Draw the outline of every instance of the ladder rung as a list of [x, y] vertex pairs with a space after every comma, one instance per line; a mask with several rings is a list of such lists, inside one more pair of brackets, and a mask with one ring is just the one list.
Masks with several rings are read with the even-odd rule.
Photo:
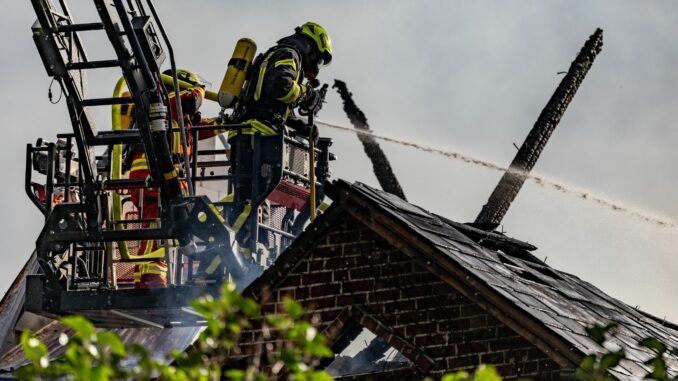
[[119, 67], [119, 60], [100, 60], [102, 61], [97, 61], [79, 62], [67, 64], [66, 67], [69, 70], [96, 69], [98, 68], [102, 68]]
[[60, 13], [53, 10], [52, 12], [51, 10], [52, 15], [57, 18], [64, 20], [70, 20], [70, 18], [69, 17], [65, 15]]
[[225, 161], [210, 161], [198, 162], [197, 165], [198, 168], [207, 168], [218, 167], [222, 167], [230, 165], [230, 163], [231, 162], [223, 160]]
[[93, 142], [90, 143], [93, 145], [125, 144], [138, 142], [141, 138], [139, 130], [135, 129], [128, 129], [130, 130], [112, 131], [99, 131], [95, 137]]
[[[234, 178], [234, 176], [232, 175], [216, 175], [212, 176], [196, 176], [192, 178], [194, 182], [209, 181], [226, 180], [230, 180]], [[246, 178], [250, 177], [250, 175], [240, 175], [241, 178]]]
[[118, 104], [129, 104], [134, 102], [133, 97], [120, 97], [116, 98], [101, 98], [85, 99], [81, 101], [82, 106], [102, 106]]
[[214, 149], [212, 150], [198, 150], [198, 155], [223, 155], [227, 154], [227, 150], [225, 149]]
[[103, 23], [96, 22], [94, 23], [89, 23], [73, 24], [61, 25], [57, 28], [59, 32], [77, 32], [82, 31], [101, 30], [105, 29]]

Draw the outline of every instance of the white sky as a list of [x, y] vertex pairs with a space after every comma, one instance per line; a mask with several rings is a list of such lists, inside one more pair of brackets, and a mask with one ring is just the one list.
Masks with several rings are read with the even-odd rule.
[[[595, 27], [603, 27], [605, 45], [537, 164], [535, 173], [618, 200], [621, 204], [677, 221], [678, 207], [675, 198], [678, 131], [674, 119], [678, 114], [678, 48], [674, 42], [678, 32], [678, 2], [665, 1], [404, 1], [346, 1], [248, 2], [164, 0], [158, 5], [173, 42], [180, 66], [200, 72], [217, 87], [236, 39], [246, 36], [256, 40], [261, 52], [302, 23], [312, 19], [329, 29], [335, 50], [334, 63], [321, 73], [321, 79], [331, 83], [335, 77], [346, 81], [374, 132], [457, 151], [508, 165], [515, 153], [514, 142], [520, 145], [562, 77], [556, 73], [566, 69]], [[678, 323], [678, 264], [674, 247], [678, 244], [678, 228], [661, 228], [626, 215], [528, 182], [503, 222], [507, 234], [538, 245], [537, 255], [554, 267], [575, 274], [625, 302]], [[29, 0], [4, 5], [0, 26], [2, 50], [0, 104], [6, 144], [0, 154], [6, 169], [0, 207], [6, 217], [0, 223], [0, 240], [6, 244], [0, 274], [0, 290], [5, 291], [30, 253], [42, 225], [42, 217], [23, 192], [25, 145], [41, 137], [52, 140], [57, 133], [71, 130], [65, 103], [50, 105], [46, 97], [49, 81], [31, 38], [30, 27], [35, 18]], [[387, 143], [382, 144], [410, 201], [459, 222], [474, 220], [502, 173]], [[335, 138], [334, 150], [341, 159], [333, 165], [333, 176], [378, 186], [356, 137], [324, 128], [321, 133]], [[105, 70], [90, 76], [91, 96], [109, 96], [120, 72]], [[332, 91], [319, 119], [348, 126], [338, 95]], [[113, 59], [102, 32], [94, 32], [86, 41], [92, 59]], [[70, 0], [75, 16], [92, 15], [90, 1]], [[100, 129], [108, 129], [108, 109], [97, 113]], [[217, 111], [208, 105], [206, 114]]]

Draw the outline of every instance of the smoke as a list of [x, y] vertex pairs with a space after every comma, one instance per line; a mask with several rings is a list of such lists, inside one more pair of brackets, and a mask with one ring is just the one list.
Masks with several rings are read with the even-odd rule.
[[363, 130], [357, 130], [348, 127], [322, 122], [315, 122], [321, 125], [338, 130], [370, 136], [372, 138], [409, 147], [429, 153], [441, 155], [445, 157], [460, 160], [467, 163], [503, 172], [510, 172], [520, 175], [526, 176], [535, 183], [545, 188], [549, 188], [566, 194], [575, 196], [585, 200], [593, 202], [601, 206], [629, 215], [642, 221], [664, 227], [673, 228], [678, 227], [678, 223], [668, 219], [651, 215], [650, 212], [629, 208], [605, 197], [596, 194], [588, 190], [583, 189], [563, 184], [543, 176], [531, 174], [525, 174], [523, 171], [511, 169], [505, 167], [486, 160], [482, 160], [463, 153], [427, 146], [413, 142], [377, 134], [371, 131]]

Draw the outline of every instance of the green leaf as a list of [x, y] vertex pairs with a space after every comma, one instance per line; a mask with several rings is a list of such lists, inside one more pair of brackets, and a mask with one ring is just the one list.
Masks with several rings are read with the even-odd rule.
[[95, 329], [92, 323], [82, 316], [78, 315], [73, 315], [71, 316], [67, 316], [60, 319], [61, 322], [71, 328], [75, 331], [77, 335], [84, 339], [89, 339], [93, 337], [95, 333]]
[[606, 340], [606, 335], [617, 328], [619, 324], [612, 322], [604, 326], [596, 324], [592, 326], [585, 328], [587, 333], [596, 343], [601, 344]]
[[580, 368], [587, 371], [592, 371], [594, 368], [596, 361], [596, 356], [594, 355], [588, 355], [583, 358], [581, 363]]
[[240, 306], [241, 311], [248, 317], [258, 319], [260, 316], [260, 309], [258, 304], [253, 300], [249, 298], [244, 298]]
[[442, 377], [441, 381], [466, 381], [470, 379], [470, 377], [468, 373], [464, 371], [458, 371], [458, 372], [451, 374], [447, 374]]
[[96, 367], [95, 367], [92, 372], [92, 380], [95, 381], [105, 381], [109, 380], [113, 373], [113, 370], [109, 367], [105, 365], [100, 365]]
[[304, 308], [297, 302], [290, 298], [284, 298], [283, 303], [285, 307], [285, 311], [295, 320], [302, 318], [304, 316], [305, 312]]
[[667, 369], [665, 360], [660, 355], [657, 357], [649, 360], [645, 363], [652, 367], [652, 372], [648, 375], [648, 379], [649, 378], [657, 380], [665, 380], [667, 377]]
[[314, 371], [310, 374], [309, 379], [311, 381], [332, 381], [335, 379], [334, 378], [324, 371]]
[[658, 354], [663, 354], [665, 353], [667, 349], [666, 345], [657, 339], [653, 337], [647, 337], [639, 342], [638, 344], [642, 346], [653, 350]]
[[605, 371], [618, 365], [621, 360], [625, 358], [625, 354], [623, 350], [618, 351], [606, 353], [602, 358], [600, 362], [600, 368]]
[[30, 330], [26, 330], [22, 332], [20, 340], [24, 353], [27, 359], [35, 366], [39, 368], [44, 368], [45, 363], [44, 359], [45, 359], [48, 353], [47, 348], [44, 343], [37, 338]]
[[111, 331], [102, 331], [97, 334], [97, 341], [102, 345], [110, 349], [112, 353], [118, 356], [122, 357], [126, 355], [125, 345], [117, 334]]
[[495, 367], [490, 365], [481, 365], [477, 370], [474, 375], [474, 379], [477, 381], [500, 381], [502, 380], [497, 371]]
[[240, 369], [229, 369], [224, 372], [225, 376], [229, 379], [233, 381], [244, 381], [245, 379], [245, 371]]

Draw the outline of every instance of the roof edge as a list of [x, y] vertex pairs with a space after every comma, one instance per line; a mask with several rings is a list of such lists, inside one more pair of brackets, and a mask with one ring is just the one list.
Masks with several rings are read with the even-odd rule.
[[[482, 307], [489, 313], [527, 340], [531, 342], [562, 367], [578, 366], [584, 354], [571, 346], [569, 342], [548, 328], [532, 316], [515, 305], [471, 272], [452, 260], [445, 260], [446, 256], [443, 252], [428, 245], [423, 237], [412, 231], [406, 224], [375, 206], [370, 204], [368, 199], [352, 189], [352, 184], [342, 180], [333, 182], [330, 193], [333, 199], [338, 198], [343, 209], [359, 221], [435, 274], [465, 296]], [[438, 266], [431, 266], [432, 260]], [[524, 322], [530, 322], [529, 327]]]

